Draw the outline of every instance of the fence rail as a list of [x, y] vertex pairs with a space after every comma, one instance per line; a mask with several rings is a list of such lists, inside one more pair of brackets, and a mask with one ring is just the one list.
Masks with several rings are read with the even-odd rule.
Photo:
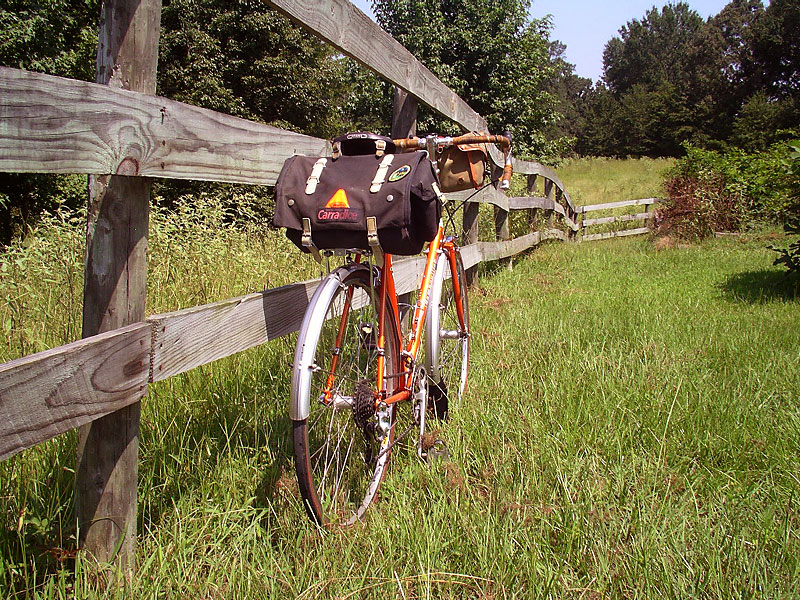
[[[647, 221], [655, 219], [655, 214], [650, 208], [661, 200], [657, 198], [645, 198], [582, 206], [580, 210], [581, 215], [591, 212], [623, 208], [644, 206], [644, 212], [595, 218], [588, 218], [582, 217], [582, 241], [591, 241], [646, 234], [651, 231], [650, 226], [646, 225]], [[623, 228], [604, 232], [587, 234], [586, 232], [589, 227], [600, 225], [610, 225], [634, 222], [641, 221], [646, 224], [641, 227], [627, 229]]]
[[[131, 309], [109, 331], [0, 365], [0, 461], [73, 428], [81, 427], [82, 468], [77, 470], [76, 500], [79, 507], [93, 506], [87, 529], [107, 525], [105, 534], [80, 540], [100, 561], [116, 558], [125, 570], [132, 571], [132, 544], [119, 546], [119, 533], [135, 528], [136, 468], [120, 457], [132, 445], [124, 435], [109, 456], [94, 456], [100, 446], [84, 445], [87, 431], [101, 418], [122, 415], [117, 422], [126, 427], [139, 419], [123, 412], [140, 401], [148, 385], [296, 331], [318, 281], [308, 281], [166, 314], [131, 318], [143, 309], [144, 256], [149, 190], [135, 183], [152, 177], [273, 185], [285, 158], [293, 154], [330, 155], [330, 142], [255, 123], [141, 92], [0, 67], [0, 172], [81, 173], [96, 176], [90, 190], [84, 323], [102, 331], [111, 297]], [[346, 0], [266, 0], [271, 5], [342, 52], [358, 60], [396, 86], [393, 136], [407, 136], [416, 117], [417, 100], [469, 130], [486, 130], [486, 121], [378, 26]], [[555, 172], [541, 164], [514, 159], [514, 172], [527, 176], [527, 196], [510, 198], [492, 186], [483, 189], [465, 204], [463, 257], [466, 268], [517, 255], [548, 239], [577, 242], [587, 226], [613, 221], [582, 219], [586, 212], [630, 204], [626, 203], [576, 207]], [[98, 58], [98, 73], [107, 72], [109, 63], [132, 75], [127, 80], [154, 78], [161, 0], [111, 0], [105, 2], [100, 41], [111, 55]], [[425, 262], [420, 257], [394, 263], [398, 294], [414, 290]], [[548, 223], [512, 240], [507, 219], [510, 210], [527, 210], [534, 225], [541, 210]], [[477, 242], [478, 203], [494, 204], [496, 242]], [[116, 39], [115, 19], [152, 36], [145, 50], [127, 47], [128, 39]], [[104, 291], [93, 285], [109, 273], [126, 274]], [[134, 505], [110, 511], [97, 495]], [[124, 224], [117, 214], [120, 205], [135, 216]], [[493, 149], [492, 159], [499, 168], [503, 158]], [[119, 479], [114, 469], [134, 470]], [[463, 191], [452, 198], [463, 201], [471, 193]], [[93, 264], [108, 270], [94, 273]]]

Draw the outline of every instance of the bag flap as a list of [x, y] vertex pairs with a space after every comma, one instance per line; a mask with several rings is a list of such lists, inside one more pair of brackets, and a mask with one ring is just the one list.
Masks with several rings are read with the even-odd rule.
[[[411, 220], [410, 200], [412, 196], [424, 201], [432, 201], [437, 197], [433, 185], [437, 178], [423, 151], [391, 155], [391, 163], [386, 164], [388, 155], [378, 157], [374, 155], [342, 156], [336, 159], [328, 158], [323, 168], [315, 167], [319, 158], [297, 155], [286, 161], [276, 184], [275, 226], [302, 229], [302, 217], [311, 218], [312, 229], [364, 230], [367, 216], [376, 216], [380, 228], [407, 227]], [[318, 175], [314, 186], [307, 186], [313, 172]], [[383, 161], [386, 166], [381, 176], [376, 177]], [[307, 189], [313, 189], [312, 193], [306, 194]]]
[[488, 158], [489, 153], [487, 144], [479, 144], [459, 144], [455, 147], [464, 152], [468, 153], [474, 151], [479, 152], [483, 155], [483, 159]]

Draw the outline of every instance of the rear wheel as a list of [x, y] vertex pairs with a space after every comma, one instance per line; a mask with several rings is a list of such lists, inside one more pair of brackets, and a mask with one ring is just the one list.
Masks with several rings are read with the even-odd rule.
[[[313, 360], [308, 368], [295, 368], [294, 375], [299, 381], [293, 383], [294, 405], [308, 405], [308, 418], [294, 421], [294, 441], [295, 463], [300, 491], [309, 517], [319, 524], [332, 523], [348, 525], [360, 519], [376, 496], [388, 464], [389, 448], [394, 436], [395, 408], [391, 406], [376, 410], [374, 404], [378, 370], [378, 281], [371, 285], [368, 266], [342, 268], [332, 274], [340, 282], [309, 306], [307, 315], [316, 314], [315, 322], [304, 323], [295, 359], [296, 367], [301, 351], [313, 351]], [[396, 373], [399, 369], [399, 331], [392, 310], [386, 310], [384, 376]], [[391, 393], [395, 379], [386, 378], [383, 386]]]
[[437, 417], [446, 419], [451, 403], [457, 403], [464, 391], [467, 377], [469, 350], [469, 319], [465, 273], [460, 255], [456, 249], [452, 250], [452, 257], [455, 263], [455, 271], [452, 267], [450, 251], [445, 249], [438, 258], [435, 279], [432, 287], [429, 307], [426, 319], [425, 350], [425, 365], [429, 380], [428, 393], [429, 403]]

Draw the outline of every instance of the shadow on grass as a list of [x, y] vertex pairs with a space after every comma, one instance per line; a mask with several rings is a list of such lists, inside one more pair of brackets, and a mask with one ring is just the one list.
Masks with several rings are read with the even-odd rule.
[[797, 301], [800, 297], [800, 279], [791, 276], [785, 272], [773, 270], [762, 270], [739, 273], [730, 276], [720, 287], [730, 300], [741, 302], [754, 303], [777, 302], [790, 302]]

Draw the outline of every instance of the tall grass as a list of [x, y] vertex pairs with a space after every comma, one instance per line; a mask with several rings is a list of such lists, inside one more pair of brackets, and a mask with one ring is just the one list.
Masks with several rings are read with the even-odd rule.
[[[514, 271], [486, 268], [470, 297], [472, 329], [471, 371], [466, 395], [438, 431], [450, 450], [450, 459], [431, 465], [420, 464], [409, 452], [394, 455], [380, 498], [362, 523], [347, 530], [320, 531], [305, 518], [294, 479], [286, 404], [293, 336], [150, 386], [142, 414], [139, 501], [138, 576], [118, 589], [102, 591], [74, 544], [72, 494], [75, 441], [70, 433], [0, 463], [0, 588], [5, 598], [238, 598], [509, 598], [792, 597], [800, 576], [800, 414], [795, 403], [800, 394], [800, 303], [783, 288], [764, 239], [752, 236], [658, 251], [645, 239], [540, 247], [515, 263]], [[264, 288], [314, 272], [285, 241], [227, 225], [224, 218], [188, 230], [192, 211], [166, 226], [153, 216], [151, 313]], [[34, 318], [59, 323], [45, 285], [32, 285], [25, 305]], [[0, 283], [10, 289], [9, 265]], [[286, 273], [270, 270], [273, 261]]]
[[627, 159], [601, 158], [579, 158], [565, 161], [556, 171], [576, 205], [585, 205], [654, 197], [664, 197], [662, 175], [673, 163], [673, 159], [653, 159], [649, 158]]

